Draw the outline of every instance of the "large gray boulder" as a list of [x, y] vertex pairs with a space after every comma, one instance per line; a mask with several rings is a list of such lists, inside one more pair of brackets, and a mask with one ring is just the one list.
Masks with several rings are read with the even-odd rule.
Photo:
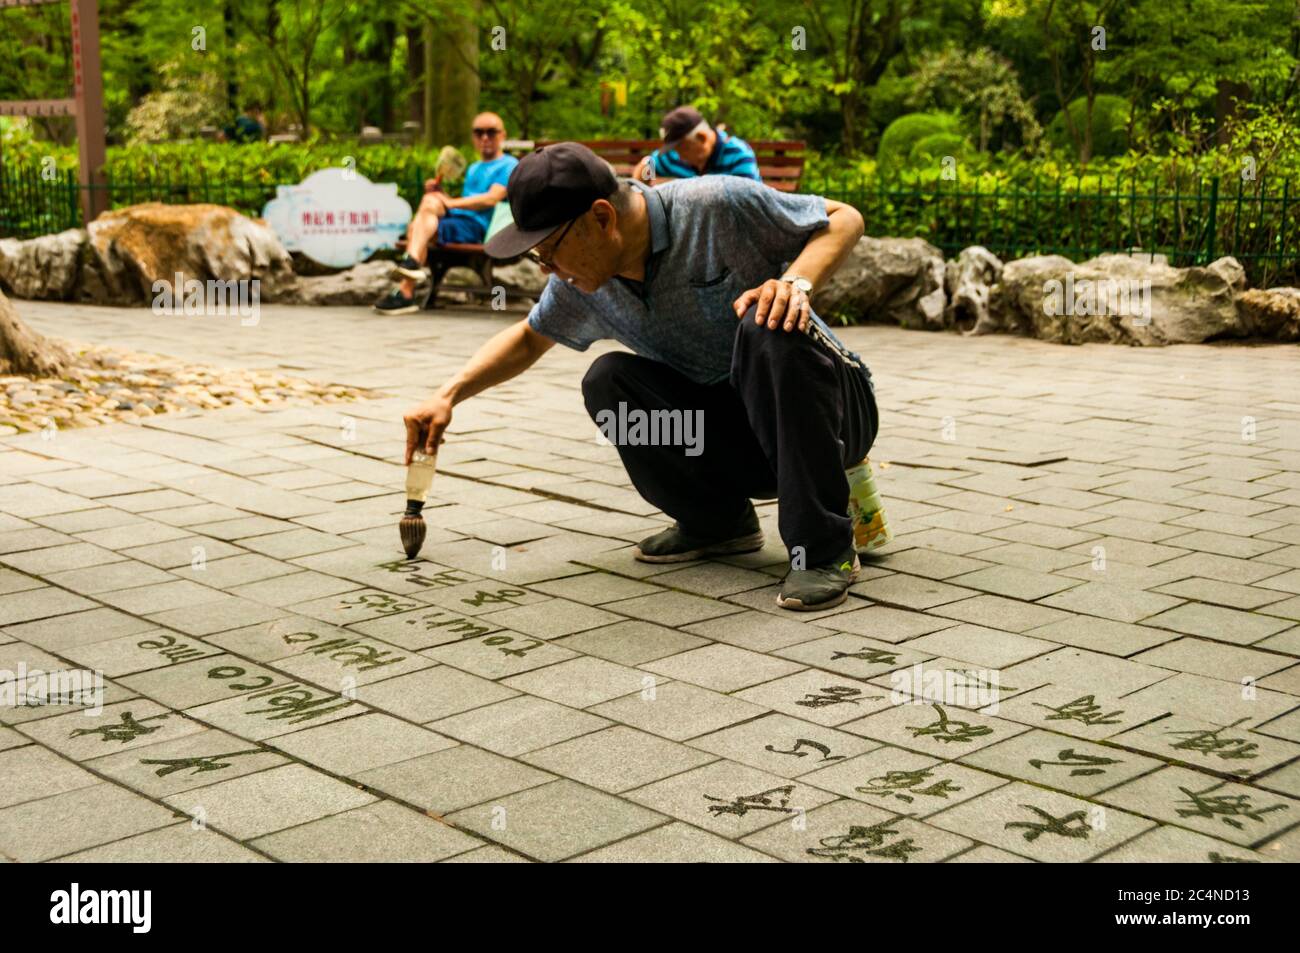
[[28, 240], [6, 239], [0, 240], [0, 286], [15, 297], [29, 299], [66, 300], [73, 296], [80, 274], [82, 250], [87, 240], [87, 233], [81, 229], [70, 229], [59, 233], [42, 236]]
[[1249, 290], [1239, 295], [1235, 302], [1246, 334], [1275, 340], [1288, 341], [1300, 341], [1300, 288], [1287, 287]]
[[550, 278], [542, 272], [540, 266], [525, 256], [517, 261], [509, 264], [495, 266], [493, 270], [494, 282], [507, 286], [511, 286], [533, 297], [539, 296]]
[[872, 321], [894, 323], [906, 328], [937, 330], [945, 327], [944, 261], [940, 250], [919, 238], [904, 239], [863, 237], [858, 241], [846, 262], [813, 298], [813, 307], [820, 315], [828, 317], [843, 316], [855, 321]]
[[1067, 258], [1056, 254], [1018, 259], [1005, 263], [998, 281], [990, 290], [987, 321], [982, 333], [998, 332], [1026, 335], [1034, 335], [1036, 325], [1029, 316], [1043, 309], [1045, 284], [1067, 273], [1076, 266]]
[[989, 329], [1030, 335], [1048, 341], [1071, 344], [1097, 342], [1155, 345], [1197, 343], [1217, 338], [1243, 336], [1249, 332], [1237, 311], [1235, 299], [1245, 286], [1244, 270], [1236, 260], [1228, 256], [1203, 267], [1175, 268], [1161, 262], [1124, 255], [1104, 255], [1076, 265], [1061, 256], [1039, 256], [1008, 263], [990, 295]]
[[984, 334], [996, 329], [989, 315], [989, 300], [991, 288], [1000, 280], [1004, 265], [1002, 260], [982, 246], [970, 246], [962, 251], [956, 259], [945, 263], [945, 289], [947, 300], [944, 316], [944, 325], [969, 334]]
[[358, 264], [348, 269], [331, 274], [298, 278], [295, 288], [287, 294], [285, 300], [291, 303], [313, 305], [371, 305], [395, 287], [397, 282], [392, 276], [393, 261], [376, 260]]
[[155, 297], [154, 285], [160, 281], [173, 285], [177, 274], [185, 281], [258, 282], [260, 301], [281, 301], [290, 296], [296, 281], [290, 257], [271, 228], [232, 209], [212, 204], [178, 205], [147, 203], [104, 212], [87, 227], [90, 251], [82, 276], [81, 299], [110, 304], [150, 303]]

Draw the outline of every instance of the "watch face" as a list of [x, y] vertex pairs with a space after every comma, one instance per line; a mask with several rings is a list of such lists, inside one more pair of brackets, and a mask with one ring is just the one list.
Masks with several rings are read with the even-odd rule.
[[812, 289], [811, 283], [807, 278], [794, 278], [791, 283], [798, 289], [806, 294], [810, 293]]

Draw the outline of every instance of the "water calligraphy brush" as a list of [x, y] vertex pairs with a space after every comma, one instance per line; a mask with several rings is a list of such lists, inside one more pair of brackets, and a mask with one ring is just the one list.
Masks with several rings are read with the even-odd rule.
[[402, 546], [408, 559], [416, 558], [426, 538], [426, 524], [421, 513], [435, 472], [436, 456], [417, 451], [413, 454], [411, 463], [408, 467], [406, 481], [406, 509], [399, 523], [399, 532]]

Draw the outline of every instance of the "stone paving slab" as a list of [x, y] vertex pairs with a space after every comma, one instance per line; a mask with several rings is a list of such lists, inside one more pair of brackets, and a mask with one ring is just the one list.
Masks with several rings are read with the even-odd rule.
[[[819, 613], [789, 614], [773, 604], [786, 561], [770, 500], [757, 507], [768, 542], [755, 554], [682, 564], [637, 564], [628, 546], [667, 521], [632, 490], [614, 447], [597, 442], [577, 385], [593, 355], [554, 349], [533, 372], [458, 407], [425, 513], [429, 537], [419, 560], [403, 560], [394, 526], [401, 507], [401, 413], [509, 319], [486, 312], [441, 311], [435, 319], [390, 319], [357, 309], [267, 308], [257, 329], [140, 321], [134, 311], [28, 302], [23, 313], [41, 331], [234, 366], [275, 368], [291, 353], [296, 374], [383, 391], [364, 403], [239, 409], [0, 440], [0, 670], [101, 672], [103, 710], [0, 704], [0, 860], [180, 861], [213, 860], [919, 862], [1300, 860], [1300, 410], [1293, 397], [1300, 360], [1291, 347], [1064, 348], [1008, 337], [965, 338], [866, 326], [842, 334], [873, 366], [883, 426], [872, 456], [896, 541], [867, 559], [845, 604]], [[363, 321], [372, 351], [359, 363], [353, 337]]]

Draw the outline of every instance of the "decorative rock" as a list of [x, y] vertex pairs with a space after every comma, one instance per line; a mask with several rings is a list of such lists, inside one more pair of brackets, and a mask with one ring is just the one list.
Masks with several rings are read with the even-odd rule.
[[1234, 258], [1222, 258], [1207, 266], [1180, 269], [1124, 255], [1104, 255], [1076, 265], [1061, 256], [1044, 256], [1008, 262], [990, 296], [990, 328], [1027, 334], [1056, 343], [1108, 342], [1148, 345], [1192, 343], [1248, 333], [1236, 310], [1235, 299], [1245, 284], [1244, 270]]
[[897, 324], [904, 328], [941, 329], [945, 326], [944, 261], [939, 249], [918, 238], [905, 239], [862, 237], [846, 262], [814, 297], [813, 305], [819, 314], [830, 317], [843, 316], [855, 321], [879, 321]]
[[545, 275], [539, 266], [529, 258], [525, 257], [514, 263], [493, 267], [493, 279], [495, 283], [515, 288], [527, 295], [535, 297], [542, 292], [549, 280], [549, 276]]
[[988, 307], [990, 288], [999, 280], [1004, 266], [1000, 258], [981, 246], [970, 246], [962, 251], [956, 260], [949, 260], [945, 266], [945, 287], [947, 302], [944, 314], [944, 325], [966, 333], [983, 334], [993, 330]]
[[[104, 212], [87, 228], [90, 253], [82, 274], [81, 298], [99, 303], [128, 304], [153, 302], [155, 281], [174, 283], [178, 272], [184, 280], [237, 282], [258, 279], [259, 300], [270, 302], [286, 296], [296, 282], [290, 258], [270, 228], [227, 207], [206, 204], [179, 205], [148, 203]], [[183, 299], [183, 288], [173, 292]]]
[[1013, 260], [1005, 264], [998, 281], [990, 290], [988, 318], [984, 333], [999, 332], [1032, 335], [1035, 324], [1026, 315], [1042, 311], [1045, 284], [1076, 266], [1064, 256], [1050, 255]]
[[67, 300], [73, 296], [79, 277], [82, 250], [87, 240], [87, 233], [81, 229], [70, 229], [62, 232], [23, 241], [12, 239], [0, 239], [0, 286], [17, 298]]
[[1288, 287], [1280, 287], [1268, 289], [1247, 290], [1236, 298], [1236, 308], [1246, 331], [1249, 335], [1284, 341], [1300, 341], [1300, 288]]
[[299, 278], [292, 299], [297, 303], [311, 305], [370, 305], [389, 292], [396, 285], [392, 276], [392, 261], [370, 261], [341, 272], [320, 276]]

